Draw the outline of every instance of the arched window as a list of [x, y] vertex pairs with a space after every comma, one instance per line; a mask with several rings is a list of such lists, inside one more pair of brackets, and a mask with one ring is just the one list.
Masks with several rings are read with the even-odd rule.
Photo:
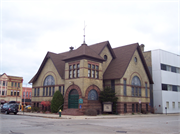
[[104, 55], [104, 59], [106, 62], [107, 58], [107, 55]]
[[88, 96], [88, 100], [98, 100], [98, 95], [96, 90], [93, 89], [89, 91]]
[[55, 85], [55, 81], [52, 75], [49, 75], [45, 78], [43, 86]]
[[141, 82], [138, 76], [134, 76], [131, 83], [132, 87], [132, 96], [141, 96]]

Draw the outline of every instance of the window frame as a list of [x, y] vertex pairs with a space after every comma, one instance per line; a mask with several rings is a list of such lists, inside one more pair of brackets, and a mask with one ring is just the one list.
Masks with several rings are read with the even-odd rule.
[[51, 87], [49, 87], [49, 96], [51, 96]]
[[148, 97], [148, 92], [147, 83], [145, 83], [145, 97]]
[[126, 83], [126, 79], [123, 79], [123, 95], [126, 96], [127, 96], [127, 88], [126, 85], [127, 87]]
[[100, 79], [99, 78], [99, 65], [91, 63], [88, 63], [88, 78]]
[[14, 96], [16, 96], [17, 92], [16, 94], [16, 90], [14, 90]]
[[43, 87], [43, 96], [45, 96], [45, 87]]
[[[95, 89], [91, 89], [88, 94], [88, 100], [93, 101], [97, 101], [98, 99], [98, 94], [96, 90]], [[93, 99], [92, 97], [94, 94], [95, 98]]]
[[[130, 93], [135, 93], [130, 95], [136, 97], [141, 97], [141, 82], [138, 76], [136, 75], [132, 78], [131, 83], [131, 87], [133, 87], [135, 88], [132, 88], [132, 92]], [[133, 90], [134, 90], [134, 91], [133, 92]]]
[[11, 96], [13, 96], [13, 90], [11, 90]]
[[34, 96], [36, 96], [36, 87], [34, 90]]

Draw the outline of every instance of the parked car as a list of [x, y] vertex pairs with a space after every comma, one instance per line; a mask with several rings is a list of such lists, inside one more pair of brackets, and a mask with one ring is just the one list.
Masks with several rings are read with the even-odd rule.
[[27, 109], [31, 109], [31, 105], [28, 105], [24, 108]]
[[16, 101], [9, 101], [8, 104], [16, 103]]
[[18, 112], [18, 104], [16, 103], [9, 103], [11, 104], [6, 103], [2, 106], [1, 111], [1, 112], [7, 114], [12, 113], [17, 114]]

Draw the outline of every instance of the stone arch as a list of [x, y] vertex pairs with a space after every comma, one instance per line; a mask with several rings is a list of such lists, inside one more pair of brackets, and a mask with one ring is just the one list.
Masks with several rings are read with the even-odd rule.
[[85, 94], [85, 99], [88, 99], [88, 95], [89, 91], [93, 89], [96, 90], [96, 91], [98, 94], [99, 97], [100, 91], [99, 87], [95, 85], [92, 85], [88, 87]]
[[64, 100], [64, 108], [68, 108], [68, 100], [69, 94], [72, 89], [76, 89], [78, 91], [79, 97], [80, 98], [82, 98], [82, 93], [80, 87], [74, 84], [72, 85], [70, 85], [67, 89], [65, 93]]
[[84, 112], [86, 109], [93, 109], [97, 110], [97, 113], [100, 114], [102, 110], [102, 107], [100, 102], [98, 98], [98, 100], [88, 100], [88, 94], [93, 88], [97, 93], [99, 98], [100, 91], [101, 91], [98, 86], [94, 85], [92, 85], [88, 87], [85, 93], [84, 102], [84, 110], [83, 108]]
[[141, 87], [143, 83], [143, 81], [140, 74], [137, 72], [133, 72], [135, 73], [132, 73], [130, 77], [129, 82], [128, 84], [131, 85], [131, 82], [134, 76], [138, 76], [141, 82]]
[[41, 81], [41, 86], [43, 86], [45, 78], [49, 75], [52, 75], [53, 76], [55, 81], [55, 86], [57, 83], [57, 78], [56, 74], [52, 71], [48, 71], [47, 73], [43, 75], [43, 79]]

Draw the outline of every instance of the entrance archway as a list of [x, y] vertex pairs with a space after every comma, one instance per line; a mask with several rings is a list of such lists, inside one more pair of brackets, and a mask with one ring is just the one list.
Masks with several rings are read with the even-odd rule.
[[79, 96], [78, 91], [76, 89], [72, 89], [69, 94], [68, 99], [68, 108], [78, 108], [78, 106], [79, 102], [78, 104]]

